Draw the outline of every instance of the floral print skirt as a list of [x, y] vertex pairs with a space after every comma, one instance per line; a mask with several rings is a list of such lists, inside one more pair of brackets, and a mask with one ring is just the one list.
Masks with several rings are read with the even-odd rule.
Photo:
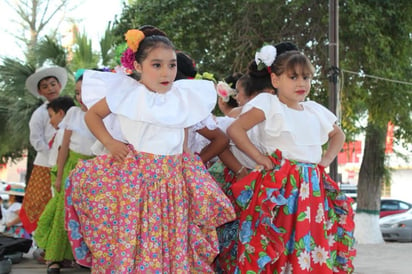
[[191, 154], [168, 156], [138, 152], [131, 148], [131, 152], [122, 163], [115, 162], [110, 155], [99, 156], [91, 160], [80, 162], [66, 182], [66, 225], [75, 258], [79, 264], [92, 267], [92, 273], [213, 273], [211, 265], [219, 251], [216, 231], [216, 227], [235, 219], [234, 209], [229, 200], [220, 189], [205, 168], [199, 157]]
[[353, 232], [354, 228], [353, 211], [351, 205], [354, 201], [340, 192], [338, 186], [325, 172], [323, 168], [314, 164], [295, 162], [283, 159], [280, 152], [278, 150], [271, 156], [276, 168], [271, 172], [257, 170], [233, 184], [232, 190], [237, 203], [241, 208], [238, 229], [236, 254], [237, 258], [235, 273], [353, 273], [352, 261], [355, 255]]
[[[61, 191], [58, 193], [54, 186], [55, 179], [57, 175], [57, 165], [51, 169], [52, 186], [54, 190], [54, 195], [47, 204], [42, 214], [39, 219], [37, 227], [34, 236], [35, 241], [39, 247], [46, 251], [45, 254], [45, 260], [50, 261], [54, 261], [73, 260], [73, 256], [72, 251], [65, 226], [65, 203], [64, 186], [62, 186]], [[89, 159], [93, 157], [91, 156], [85, 155], [69, 150], [69, 154], [64, 167], [63, 178], [67, 178], [71, 170], [75, 168], [78, 160]]]

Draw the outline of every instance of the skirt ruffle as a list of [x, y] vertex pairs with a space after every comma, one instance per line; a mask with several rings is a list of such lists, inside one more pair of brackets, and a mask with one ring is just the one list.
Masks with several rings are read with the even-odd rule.
[[281, 152], [277, 151], [271, 156], [276, 168], [272, 171], [254, 171], [247, 176], [233, 185], [232, 190], [238, 204], [242, 209], [239, 225], [237, 255], [237, 267], [234, 273], [286, 273], [349, 273], [353, 272], [352, 260], [355, 255], [353, 231], [354, 229], [352, 199], [341, 193], [336, 183], [325, 173], [324, 169], [313, 164], [294, 162], [282, 158]]
[[133, 148], [123, 163], [116, 162], [108, 155], [99, 156], [91, 160], [80, 162], [68, 179], [66, 185], [66, 223], [75, 258], [82, 265], [91, 266], [94, 273], [214, 273], [210, 265], [218, 253], [218, 242], [215, 227], [235, 219], [233, 207], [206, 170], [199, 157], [191, 155], [163, 156], [136, 152]]

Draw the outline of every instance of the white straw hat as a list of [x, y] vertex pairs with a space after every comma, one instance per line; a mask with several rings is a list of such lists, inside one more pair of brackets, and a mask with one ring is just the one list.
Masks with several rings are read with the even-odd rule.
[[67, 82], [68, 75], [66, 69], [63, 68], [58, 66], [53, 66], [55, 67], [43, 67], [36, 70], [36, 72], [29, 76], [26, 81], [26, 87], [32, 94], [36, 96], [41, 96], [38, 92], [38, 83], [44, 78], [52, 76], [57, 78], [60, 83], [62, 87], [61, 90], [63, 90]]

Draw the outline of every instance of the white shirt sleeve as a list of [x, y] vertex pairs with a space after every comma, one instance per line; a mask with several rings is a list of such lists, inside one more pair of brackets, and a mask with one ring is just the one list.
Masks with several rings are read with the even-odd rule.
[[30, 134], [30, 142], [31, 144], [37, 152], [46, 151], [50, 149], [46, 140], [45, 132], [49, 117], [44, 115], [44, 109], [43, 111], [44, 106], [42, 105], [34, 111], [29, 122]]

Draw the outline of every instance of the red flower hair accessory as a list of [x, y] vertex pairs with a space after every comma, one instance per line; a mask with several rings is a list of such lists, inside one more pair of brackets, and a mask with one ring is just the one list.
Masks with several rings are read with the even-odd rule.
[[125, 39], [127, 43], [128, 47], [122, 54], [120, 59], [121, 63], [125, 68], [133, 70], [134, 68], [133, 63], [135, 60], [135, 53], [138, 49], [140, 43], [145, 37], [144, 33], [140, 30], [136, 29], [130, 29], [132, 30], [128, 30], [125, 34]]

